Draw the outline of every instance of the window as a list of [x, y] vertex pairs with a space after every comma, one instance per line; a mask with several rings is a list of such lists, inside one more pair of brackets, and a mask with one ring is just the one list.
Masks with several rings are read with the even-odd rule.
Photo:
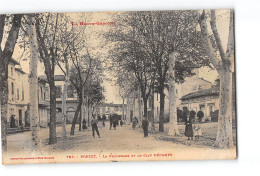
[[56, 86], [56, 98], [61, 98], [62, 94], [62, 87], [60, 86]]
[[12, 81], [11, 86], [11, 92], [13, 96], [14, 94], [14, 83]]
[[118, 107], [117, 106], [113, 108], [115, 109], [113, 110], [118, 111]]
[[210, 113], [213, 112], [213, 106], [209, 106], [209, 111]]
[[24, 100], [24, 88], [22, 91], [22, 100]]
[[43, 98], [43, 91], [41, 86], [40, 88], [40, 96], [42, 100]]
[[11, 76], [13, 76], [13, 67], [11, 67]]
[[19, 100], [19, 87], [17, 90], [17, 100]]
[[149, 98], [148, 101], [148, 107], [152, 107], [152, 98]]
[[23, 81], [22, 84], [22, 102], [24, 99], [24, 90]]

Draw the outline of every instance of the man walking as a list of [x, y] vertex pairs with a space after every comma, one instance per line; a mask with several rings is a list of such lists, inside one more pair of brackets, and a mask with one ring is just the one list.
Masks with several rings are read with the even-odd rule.
[[110, 131], [112, 127], [113, 125], [113, 119], [114, 119], [112, 115], [111, 114], [109, 118], [110, 122]]
[[144, 137], [148, 137], [148, 129], [149, 123], [147, 117], [144, 117], [143, 122], [142, 120], [142, 125], [144, 133]]
[[92, 120], [91, 121], [92, 131], [92, 135], [95, 139], [95, 130], [100, 139], [100, 136], [97, 125], [97, 121], [94, 116]]

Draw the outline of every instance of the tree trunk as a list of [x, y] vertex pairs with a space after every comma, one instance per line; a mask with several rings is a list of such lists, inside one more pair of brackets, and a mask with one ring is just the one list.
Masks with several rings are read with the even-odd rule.
[[88, 119], [87, 118], [88, 122], [88, 127], [90, 127], [90, 107], [88, 103], [87, 107], [87, 111]]
[[144, 110], [144, 117], [147, 117], [147, 99], [145, 98], [143, 98], [143, 102]]
[[130, 108], [129, 110], [130, 106], [129, 95], [127, 96], [126, 109], [126, 119], [130, 125]]
[[122, 113], [122, 120], [125, 120], [125, 118], [124, 115], [125, 117], [124, 112], [124, 104], [125, 98], [123, 98], [123, 102]]
[[54, 75], [51, 75], [51, 79], [49, 84], [50, 90], [50, 115], [49, 132], [49, 144], [52, 145], [50, 144], [55, 144], [57, 142], [56, 133], [56, 89], [54, 81]]
[[30, 47], [31, 55], [30, 59], [29, 84], [30, 98], [29, 96], [30, 104], [30, 118], [32, 134], [32, 138], [34, 142], [34, 147], [35, 145], [37, 151], [41, 148], [40, 127], [39, 126], [39, 119], [38, 114], [39, 116], [38, 105], [38, 79], [37, 75], [38, 55], [38, 51], [36, 35], [35, 26], [33, 23], [33, 19], [29, 14], [28, 18], [29, 22], [28, 31]]
[[176, 53], [174, 52], [170, 54], [169, 59], [169, 101], [170, 119], [170, 125], [168, 135], [175, 136], [179, 136], [180, 134], [178, 128], [177, 116], [176, 107], [176, 103], [175, 86], [175, 69]]
[[229, 71], [229, 68], [224, 69], [219, 73], [220, 79], [220, 103], [219, 108], [220, 106], [218, 121], [218, 128], [216, 140], [214, 144], [215, 147], [220, 148], [231, 148], [235, 145], [233, 143], [232, 128], [232, 73], [230, 69]]
[[80, 97], [79, 102], [77, 106], [76, 113], [75, 111], [74, 117], [72, 123], [70, 134], [70, 135], [74, 135], [75, 128], [79, 114], [81, 110], [82, 100]]
[[[133, 91], [133, 118], [137, 117], [136, 116], [136, 111], [135, 113], [136, 109], [135, 104], [136, 93], [137, 92]], [[133, 122], [133, 119], [132, 120]]]
[[142, 121], [142, 107], [141, 96], [141, 92], [142, 91], [138, 90], [138, 109], [139, 123], [139, 128], [140, 126], [140, 125]]
[[[24, 16], [21, 14], [15, 14], [12, 20], [12, 26], [9, 32], [7, 33], [9, 34], [5, 43], [5, 46], [0, 47], [0, 97], [1, 101], [0, 105], [1, 111], [1, 131], [2, 149], [3, 151], [7, 151], [7, 137], [6, 139], [7, 131], [7, 115], [8, 95], [8, 68], [9, 60], [12, 57], [17, 40], [19, 31], [21, 24], [21, 18]], [[5, 32], [5, 25], [6, 15], [0, 15], [0, 43], [2, 44], [4, 32]], [[2, 50], [1, 48], [3, 48], [3, 52]]]
[[83, 107], [83, 102], [81, 106], [80, 114], [79, 127], [79, 131], [83, 130], [82, 129], [82, 119], [83, 113], [82, 115]]
[[66, 61], [65, 65], [66, 63], [66, 70], [65, 81], [63, 90], [62, 103], [62, 137], [66, 137], [66, 128], [67, 112], [67, 107], [66, 103], [67, 97], [67, 92], [69, 79], [69, 75], [67, 74], [69, 74], [68, 63], [66, 59], [65, 63]]
[[[82, 123], [84, 112], [84, 92], [83, 90], [82, 93], [82, 102], [80, 114], [79, 128], [79, 132], [80, 131], [82, 130]], [[84, 90], [84, 88], [82, 89]]]
[[164, 91], [162, 88], [159, 93], [160, 95], [160, 108], [159, 123], [159, 132], [164, 132], [164, 104], [165, 96]]
[[152, 122], [152, 127], [151, 131], [155, 131], [155, 125], [154, 112], [154, 87], [152, 87], [152, 92], [151, 90], [152, 94], [152, 98], [151, 103], [152, 101], [151, 108]]
[[213, 48], [208, 30], [206, 19], [205, 10], [202, 14], [199, 21], [200, 26], [205, 49], [209, 56], [211, 62], [215, 68], [218, 72], [220, 79], [220, 94], [219, 98], [220, 102], [219, 106], [218, 125], [216, 141], [215, 140], [214, 146], [220, 148], [232, 148], [234, 144], [233, 145], [232, 128], [232, 73], [231, 69], [232, 65], [231, 59], [233, 59], [234, 55], [234, 31], [233, 27], [234, 23], [233, 18], [234, 18], [233, 14], [233, 10], [230, 10], [230, 16], [229, 33], [226, 53], [224, 53], [221, 42], [216, 25], [216, 17], [215, 10], [211, 10], [211, 23], [210, 21], [212, 31], [220, 54], [220, 60]]
[[1, 105], [0, 103], [1, 113], [1, 132], [2, 146], [2, 150], [6, 152], [7, 150], [7, 128], [8, 130], [7, 121], [7, 113], [8, 95], [8, 83], [6, 78], [5, 77], [5, 70], [2, 61], [3, 61], [1, 58], [0, 63], [1, 63], [0, 70], [1, 68], [0, 77], [0, 97]]

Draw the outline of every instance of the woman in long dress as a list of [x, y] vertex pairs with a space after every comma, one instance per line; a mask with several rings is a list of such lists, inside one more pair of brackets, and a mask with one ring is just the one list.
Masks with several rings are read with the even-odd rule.
[[185, 136], [188, 137], [188, 140], [191, 140], [189, 139], [193, 140], [193, 133], [192, 122], [192, 118], [191, 120], [189, 113], [185, 123]]

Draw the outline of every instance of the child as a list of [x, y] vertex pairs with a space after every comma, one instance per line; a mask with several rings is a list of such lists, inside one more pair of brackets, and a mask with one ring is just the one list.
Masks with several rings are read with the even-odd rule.
[[200, 137], [201, 135], [202, 137], [202, 132], [199, 124], [197, 120], [196, 120], [194, 124], [193, 130], [195, 131], [193, 132], [195, 137], [195, 139], [199, 139]]

